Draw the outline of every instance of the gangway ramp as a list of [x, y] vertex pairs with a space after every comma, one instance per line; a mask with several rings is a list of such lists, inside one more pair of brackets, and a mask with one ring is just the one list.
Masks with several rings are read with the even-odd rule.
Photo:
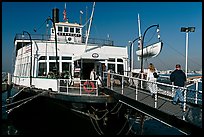
[[[194, 124], [191, 122], [199, 120], [194, 118], [197, 117], [198, 119], [198, 115], [202, 115], [202, 109], [189, 106], [187, 106], [187, 111], [183, 112], [179, 105], [173, 105], [170, 101], [166, 100], [163, 98], [158, 97], [158, 106], [156, 109], [154, 106], [154, 98], [142, 91], [138, 91], [138, 100], [135, 100], [135, 95], [134, 90], [132, 90], [128, 88], [124, 88], [124, 94], [121, 94], [121, 89], [117, 88], [114, 88], [114, 90], [108, 89], [110, 88], [105, 88], [104, 92], [112, 96], [121, 102], [155, 119], [170, 126], [172, 126], [178, 129], [187, 134], [201, 134], [202, 132], [202, 128], [198, 125], [194, 123]], [[195, 113], [199, 114], [195, 116], [192, 115]]]
[[[186, 134], [197, 134], [201, 135], [202, 133], [202, 98], [201, 100], [201, 104], [195, 104], [186, 101], [186, 110], [185, 112], [183, 108], [181, 108], [179, 104], [176, 105], [172, 104], [172, 99], [175, 93], [176, 92], [171, 91], [167, 94], [163, 94], [163, 90], [161, 93], [159, 90], [159, 85], [157, 85], [157, 92], [154, 98], [150, 95], [150, 91], [146, 90], [148, 89], [147, 87], [142, 89], [140, 86], [143, 85], [148, 85], [147, 82], [149, 82], [144, 80], [138, 81], [136, 82], [137, 84], [134, 84], [132, 81], [132, 85], [137, 85], [135, 87], [126, 84], [124, 76], [121, 78], [111, 75], [104, 79], [105, 82], [107, 80], [104, 91], [107, 95], [108, 94], [116, 99], [120, 102], [135, 109], [140, 112], [157, 120], [171, 127], [174, 127]], [[143, 84], [139, 84], [141, 81], [143, 81]], [[127, 78], [129, 82], [130, 83], [130, 78]], [[110, 78], [108, 81], [108, 77]]]

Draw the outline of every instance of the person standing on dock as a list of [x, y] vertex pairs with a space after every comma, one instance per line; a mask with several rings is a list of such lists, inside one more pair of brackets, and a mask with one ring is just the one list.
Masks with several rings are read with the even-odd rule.
[[[185, 74], [181, 69], [181, 68], [180, 64], [176, 64], [176, 68], [170, 75], [170, 79], [173, 85], [181, 87], [184, 87], [185, 85], [186, 80], [186, 76]], [[172, 102], [175, 106], [178, 102], [178, 98], [179, 100], [182, 104], [182, 108], [184, 104], [183, 90], [179, 88], [176, 88], [176, 93], [173, 99], [173, 102]]]
[[150, 63], [148, 69], [147, 76], [147, 80], [150, 81], [146, 84], [148, 84], [148, 87], [150, 91], [152, 97], [154, 97], [154, 96], [157, 91], [156, 90], [156, 86], [155, 81], [156, 83], [157, 78], [155, 78], [153, 74], [156, 72], [156, 69], [152, 63]]

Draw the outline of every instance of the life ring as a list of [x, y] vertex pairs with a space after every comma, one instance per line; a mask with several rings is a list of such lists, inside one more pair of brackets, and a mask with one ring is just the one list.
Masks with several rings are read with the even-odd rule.
[[95, 87], [94, 83], [89, 81], [85, 81], [87, 82], [84, 82], [83, 89], [87, 92], [89, 93], [94, 91]]

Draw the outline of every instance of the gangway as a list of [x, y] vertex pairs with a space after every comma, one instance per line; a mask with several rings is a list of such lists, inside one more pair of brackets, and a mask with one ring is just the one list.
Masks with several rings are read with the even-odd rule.
[[186, 134], [202, 134], [202, 92], [196, 91], [190, 91], [186, 88], [183, 88], [184, 92], [184, 108], [181, 108], [179, 104], [177, 105], [172, 104], [172, 100], [175, 93], [175, 88], [182, 88], [171, 85], [163, 83], [156, 82], [150, 84], [156, 84], [157, 88], [157, 92], [153, 98], [148, 90], [148, 85], [150, 82], [144, 79], [132, 77], [111, 73], [104, 72], [103, 77], [104, 82], [105, 80], [105, 88], [104, 92], [109, 95], [113, 96], [120, 102], [126, 105], [131, 107], [136, 110], [161, 122], [171, 127], [174, 127]]

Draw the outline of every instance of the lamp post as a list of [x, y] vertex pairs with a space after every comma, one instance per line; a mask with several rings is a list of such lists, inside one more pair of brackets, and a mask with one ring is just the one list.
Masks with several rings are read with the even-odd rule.
[[181, 32], [186, 32], [186, 61], [185, 68], [186, 78], [187, 76], [187, 71], [188, 73], [187, 69], [187, 65], [188, 51], [188, 33], [191, 32], [195, 32], [195, 27], [181, 27]]
[[30, 68], [30, 88], [32, 85], [32, 40], [30, 35], [31, 34], [26, 31], [23, 31], [23, 37], [25, 32], [26, 33], [27, 33], [30, 39], [31, 45], [31, 56], [30, 65], [31, 63]]
[[142, 42], [140, 43], [142, 43], [141, 47], [142, 49], [141, 62], [141, 73], [143, 73], [143, 50], [144, 38], [147, 31], [151, 28], [156, 26], [158, 29], [159, 27], [158, 23], [157, 25], [153, 25], [149, 27], [146, 29], [142, 38]]
[[58, 69], [57, 62], [58, 64], [58, 60], [57, 56], [58, 58], [57, 53], [57, 40], [56, 29], [55, 22], [53, 20], [53, 18], [52, 20], [49, 16], [47, 20], [51, 20], [52, 21], [55, 33], [55, 42], [56, 56], [56, 61], [55, 65], [56, 71], [56, 77], [58, 74]]
[[131, 75], [129, 76], [132, 76], [133, 64], [134, 66], [133, 61], [133, 46], [135, 41], [139, 39], [139, 37], [133, 40], [134, 41], [129, 41], [131, 47], [130, 48], [130, 69]]

